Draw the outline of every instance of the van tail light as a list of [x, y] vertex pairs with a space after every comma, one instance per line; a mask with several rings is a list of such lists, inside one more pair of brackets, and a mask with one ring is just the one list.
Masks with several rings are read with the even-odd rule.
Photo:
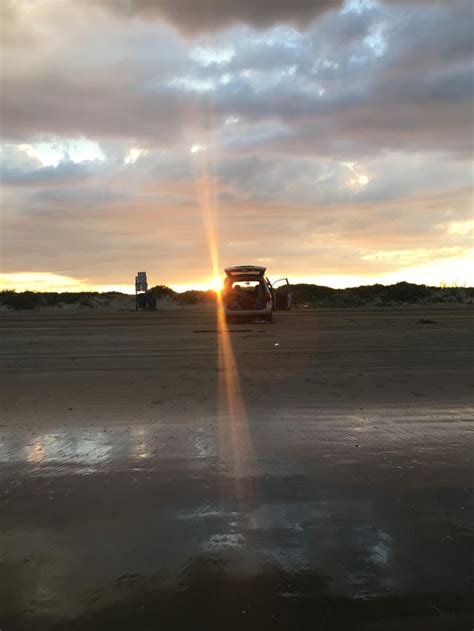
[[268, 303], [272, 302], [272, 297], [270, 293], [269, 292], [266, 296], [266, 302]]

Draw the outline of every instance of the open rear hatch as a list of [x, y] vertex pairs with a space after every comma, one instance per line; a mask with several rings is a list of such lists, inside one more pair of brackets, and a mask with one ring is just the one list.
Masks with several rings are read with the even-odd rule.
[[238, 278], [243, 280], [246, 279], [252, 280], [263, 279], [266, 269], [265, 267], [253, 266], [250, 265], [246, 266], [239, 266], [226, 268], [225, 272], [228, 278], [234, 279]]
[[225, 271], [227, 276], [225, 284], [224, 301], [230, 311], [249, 311], [266, 309], [266, 299], [269, 295], [265, 288], [265, 280], [264, 275], [267, 268], [256, 266], [237, 266], [239, 267], [226, 268]]

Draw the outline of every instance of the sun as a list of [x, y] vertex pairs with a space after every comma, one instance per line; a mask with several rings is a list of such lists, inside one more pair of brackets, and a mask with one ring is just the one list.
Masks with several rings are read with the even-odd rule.
[[211, 289], [217, 293], [219, 295], [221, 294], [222, 290], [222, 280], [217, 276], [216, 276], [212, 279], [211, 284]]

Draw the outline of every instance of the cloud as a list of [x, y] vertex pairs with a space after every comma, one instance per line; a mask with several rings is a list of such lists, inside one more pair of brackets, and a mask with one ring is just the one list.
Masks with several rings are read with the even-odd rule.
[[[351, 168], [343, 164], [305, 158], [274, 161], [256, 158], [210, 163], [208, 176], [218, 178], [218, 242], [223, 265], [265, 257], [272, 258], [272, 268], [295, 276], [317, 267], [319, 274], [336, 274], [344, 270], [360, 274], [388, 273], [420, 261], [421, 249], [424, 262], [430, 250], [433, 257], [463, 256], [470, 244], [467, 230], [460, 230], [471, 217], [471, 200], [468, 169], [459, 176], [452, 167], [443, 177], [437, 156], [425, 156], [411, 161], [406, 172], [401, 166], [401, 156], [386, 156], [380, 165], [357, 163]], [[3, 233], [9, 236], [2, 245], [2, 261], [5, 272], [39, 269], [76, 277], [89, 276], [96, 283], [125, 283], [132, 265], [149, 270], [161, 282], [185, 283], [198, 282], [209, 276], [209, 261], [202, 214], [191, 172], [190, 159], [205, 160], [205, 153], [191, 159], [189, 150], [180, 156], [151, 152], [132, 165], [117, 165], [106, 174], [62, 187], [21, 188], [16, 191], [14, 206], [7, 197], [3, 217]], [[347, 184], [354, 173], [370, 173], [371, 180], [364, 190], [355, 191]], [[438, 178], [438, 188], [434, 192], [430, 182]]]
[[[109, 141], [120, 140], [143, 146], [177, 146], [201, 128], [211, 132], [223, 130], [226, 119], [239, 118], [239, 135], [225, 147], [230, 151], [275, 151], [351, 157], [383, 150], [443, 150], [467, 156], [473, 146], [465, 130], [471, 121], [471, 82], [472, 70], [469, 2], [450, 10], [441, 6], [417, 7], [368, 7], [362, 12], [326, 13], [302, 34], [288, 26], [273, 28], [258, 36], [244, 29], [220, 33], [204, 63], [205, 40], [200, 42], [201, 55], [166, 27], [158, 24], [111, 22], [103, 13], [94, 14], [94, 27], [87, 18], [87, 5], [36, 16], [42, 31], [50, 34], [38, 50], [6, 51], [2, 82], [3, 135], [15, 141], [42, 135], [77, 136]], [[383, 55], [373, 40], [373, 33], [380, 33]], [[143, 11], [152, 10], [156, 3], [144, 4]], [[265, 125], [266, 131], [262, 137], [256, 125]], [[218, 55], [232, 47], [233, 55]], [[235, 3], [222, 3], [229, 12]], [[102, 33], [108, 32], [106, 48]], [[85, 40], [89, 53], [83, 54]], [[67, 30], [67, 42], [61, 35]]]
[[[319, 16], [331, 10], [337, 11], [346, 6], [346, 13], [361, 14], [375, 3], [370, 1], [318, 0], [270, 0], [262, 0], [258, 3], [254, 0], [241, 0], [237, 2], [224, 0], [90, 0], [91, 4], [103, 7], [123, 17], [167, 22], [186, 34], [194, 35], [205, 32], [222, 30], [235, 25], [245, 24], [257, 29], [267, 29], [277, 24], [287, 24], [303, 30], [307, 29], [312, 21]], [[461, 0], [418, 0], [417, 5], [426, 5], [455, 6], [461, 4]], [[410, 4], [411, 0], [385, 0], [385, 4], [390, 5]]]
[[341, 0], [294, 0], [290, 2], [286, 0], [277, 0], [256, 2], [255, 0], [240, 0], [236, 2], [227, 2], [220, 0], [92, 0], [118, 14], [129, 17], [139, 17], [146, 20], [150, 19], [163, 20], [172, 24], [185, 33], [193, 34], [203, 31], [210, 31], [223, 28], [242, 23], [249, 24], [260, 29], [267, 28], [279, 23], [292, 24], [302, 29], [308, 22], [329, 9], [340, 8], [342, 4]]
[[82, 180], [88, 176], [87, 170], [82, 167], [78, 167], [72, 163], [60, 166], [62, 168], [52, 167], [45, 167], [31, 171], [24, 172], [17, 169], [7, 168], [3, 169], [2, 174], [2, 183], [6, 186], [24, 186], [28, 187], [64, 185]]
[[0, 151], [0, 161], [1, 181], [3, 186], [16, 187], [31, 187], [35, 188], [74, 185], [104, 170], [102, 163], [104, 157], [94, 144], [82, 141], [71, 141], [69, 149], [54, 142], [41, 144], [34, 146], [27, 144], [14, 145], [4, 144]]

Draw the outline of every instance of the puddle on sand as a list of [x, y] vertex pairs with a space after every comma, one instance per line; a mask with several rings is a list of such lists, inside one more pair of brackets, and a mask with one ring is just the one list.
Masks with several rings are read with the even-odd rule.
[[154, 425], [126, 426], [121, 425], [105, 427], [75, 427], [42, 432], [14, 432], [4, 433], [0, 438], [0, 466], [16, 465], [40, 471], [44, 474], [57, 472], [62, 473], [64, 468], [69, 468], [71, 473], [91, 473], [109, 468], [120, 467], [127, 463], [137, 462], [137, 466], [145, 467], [148, 461], [184, 457], [201, 460], [212, 458], [216, 451], [214, 433], [202, 427], [187, 428], [185, 438], [181, 434], [179, 442], [175, 440], [177, 430], [171, 430], [169, 426]]
[[[445, 408], [433, 409], [416, 408], [403, 411], [403, 417], [395, 409], [352, 411], [303, 411], [281, 409], [269, 415], [265, 412], [252, 413], [248, 423], [238, 423], [232, 427], [232, 437], [226, 429], [226, 419], [212, 418], [183, 423], [175, 423], [171, 420], [136, 424], [132, 422], [112, 425], [74, 426], [42, 431], [8, 431], [4, 429], [0, 435], [0, 466], [15, 465], [39, 469], [44, 473], [67, 468], [76, 473], [89, 473], [116, 466], [120, 468], [128, 462], [140, 467], [150, 466], [156, 461], [184, 459], [189, 467], [214, 466], [218, 458], [221, 465], [226, 467], [235, 442], [240, 443], [240, 433], [250, 433], [255, 444], [254, 460], [257, 465], [256, 474], [262, 473], [266, 466], [278, 474], [302, 469], [301, 460], [305, 455], [314, 459], [314, 454], [329, 460], [333, 466], [339, 467], [344, 460], [350, 465], [367, 456], [383, 452], [385, 458], [403, 456], [405, 448], [411, 451], [410, 463], [404, 462], [402, 467], [424, 467], [427, 455], [431, 462], [437, 451], [449, 447], [459, 452], [466, 446], [473, 411], [467, 406]], [[437, 462], [447, 467], [446, 459], [438, 458]], [[249, 471], [244, 467], [241, 474], [249, 476]], [[294, 457], [294, 449], [299, 450], [298, 457]], [[398, 461], [391, 466], [402, 466]], [[242, 454], [249, 461], [248, 454]]]

